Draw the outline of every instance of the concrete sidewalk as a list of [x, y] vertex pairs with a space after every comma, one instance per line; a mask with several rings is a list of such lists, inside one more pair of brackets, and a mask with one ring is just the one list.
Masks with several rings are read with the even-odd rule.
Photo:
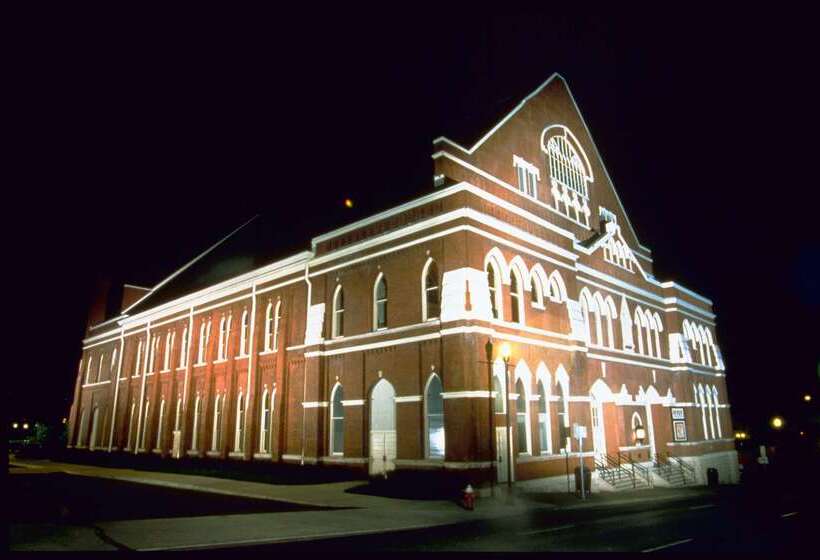
[[[350, 493], [345, 490], [365, 484], [360, 481], [305, 485], [278, 485], [190, 475], [39, 461], [12, 459], [9, 466], [25, 467], [26, 472], [59, 472], [91, 477], [98, 477], [198, 491], [319, 506], [350, 509], [339, 510], [242, 514], [100, 522], [93, 528], [76, 528], [75, 532], [63, 531], [65, 537], [76, 544], [78, 550], [122, 548], [141, 550], [189, 550], [257, 544], [290, 542], [408, 530], [512, 516], [539, 510], [572, 509], [680, 499], [701, 495], [702, 489], [671, 489], [599, 494], [584, 502], [572, 495], [520, 492], [512, 504], [499, 492], [496, 498], [479, 498], [474, 511], [466, 511], [453, 501], [406, 500]], [[18, 526], [16, 530], [33, 532], [35, 528]], [[62, 549], [72, 547], [68, 541]]]

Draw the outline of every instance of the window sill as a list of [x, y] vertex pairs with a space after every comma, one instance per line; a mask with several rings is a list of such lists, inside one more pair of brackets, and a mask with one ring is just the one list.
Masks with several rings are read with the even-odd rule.
[[534, 309], [540, 310], [542, 311], [546, 310], [546, 307], [542, 304], [531, 303], [531, 307]]
[[215, 364], [219, 364], [227, 362], [227, 358], [221, 358], [223, 359], [218, 359], [213, 362]]
[[169, 368], [168, 368], [161, 370], [160, 373], [168, 373], [172, 370]]

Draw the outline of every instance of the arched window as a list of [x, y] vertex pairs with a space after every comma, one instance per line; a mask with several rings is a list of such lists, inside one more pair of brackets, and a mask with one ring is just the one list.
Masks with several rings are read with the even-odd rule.
[[137, 449], [143, 451], [147, 449], [149, 444], [148, 439], [149, 433], [148, 428], [150, 417], [150, 401], [146, 400], [143, 418], [143, 421], [140, 439], [140, 443]]
[[644, 342], [643, 327], [645, 322], [645, 318], [642, 310], [640, 307], [636, 307], [634, 314], [634, 324], [636, 332], [634, 337], [638, 342], [638, 354], [644, 354]]
[[331, 398], [330, 433], [330, 446], [332, 455], [344, 455], [344, 412], [343, 399], [344, 397], [342, 385], [337, 383], [333, 390]]
[[708, 385], [705, 391], [706, 401], [708, 411], [709, 423], [710, 429], [711, 439], [715, 439], [715, 429], [713, 412], [714, 404], [712, 398], [712, 393]]
[[506, 410], [506, 402], [505, 371], [503, 362], [498, 358], [493, 365], [493, 374], [492, 378], [494, 399], [494, 411], [497, 413], [504, 413]]
[[243, 448], [244, 420], [245, 413], [244, 406], [244, 399], [241, 391], [237, 400], [237, 405], [235, 423], [234, 452], [241, 452]]
[[85, 384], [89, 384], [91, 381], [91, 373], [93, 361], [93, 356], [89, 356], [86, 368], [85, 383]]
[[562, 278], [560, 274], [556, 269], [550, 274], [549, 281], [549, 298], [556, 303], [563, 303], [566, 299], [566, 289]]
[[374, 329], [387, 328], [387, 300], [388, 296], [386, 279], [382, 273], [378, 277], [374, 286]]
[[709, 436], [708, 426], [706, 416], [706, 408], [707, 406], [704, 391], [702, 385], [698, 385], [695, 391], [695, 402], [697, 406], [698, 400], [699, 400], [701, 410], [702, 422], [703, 428], [704, 440], [710, 439]]
[[[643, 427], [642, 420], [638, 412], [634, 412], [631, 419], [632, 436], [633, 438], [637, 437], [636, 434], [637, 429]], [[634, 442], [637, 444], [637, 441]]]
[[423, 285], [422, 312], [422, 320], [437, 319], [440, 315], [440, 291], [438, 270], [435, 261], [429, 259], [423, 271], [422, 279]]
[[269, 302], [266, 309], [265, 316], [265, 324], [264, 347], [264, 351], [272, 351], [271, 341], [272, 343], [273, 318], [273, 306], [272, 302]]
[[187, 366], [188, 352], [189, 341], [188, 338], [188, 327], [185, 327], [182, 334], [181, 341], [181, 346], [179, 368], [183, 368]]
[[244, 309], [241, 319], [241, 324], [239, 350], [239, 356], [246, 356], [248, 353], [247, 345], [248, 339], [248, 311]]
[[207, 341], [207, 323], [203, 321], [200, 328], [200, 332], [199, 341], [197, 363], [201, 365], [205, 362], [206, 351]]
[[713, 385], [711, 389], [712, 393], [712, 404], [714, 408], [714, 412], [717, 430], [717, 437], [722, 439], [722, 431], [720, 421], [720, 413], [718, 397], [718, 392], [716, 387]]
[[273, 338], [272, 345], [272, 350], [277, 352], [278, 348], [279, 336], [280, 332], [281, 306], [281, 300], [282, 299], [278, 300], [274, 310]]
[[426, 441], [426, 445], [427, 457], [433, 459], [443, 459], [445, 456], [445, 441], [443, 391], [442, 383], [438, 375], [432, 374], [428, 381], [425, 393]]
[[225, 333], [223, 344], [223, 352], [222, 350], [223, 359], [227, 358], [229, 349], [229, 345], [231, 332], [232, 320], [232, 315], [229, 315], [226, 322]]
[[215, 398], [213, 422], [212, 440], [211, 451], [215, 452], [219, 450], [221, 437], [222, 405], [222, 402], [225, 398], [218, 395]]
[[114, 372], [116, 371], [117, 365], [118, 349], [116, 348], [115, 347], [112, 353], [112, 357], [110, 366], [110, 370], [111, 374], [110, 377], [114, 378]]
[[130, 410], [129, 419], [127, 439], [126, 446], [126, 450], [132, 450], [132, 443], [136, 435], [135, 432], [135, 421], [136, 403], [133, 401]]
[[170, 368], [170, 364], [173, 342], [173, 332], [169, 331], [166, 336], [164, 357], [163, 360], [163, 371], [168, 371]]
[[531, 304], [535, 307], [543, 307], [543, 296], [540, 283], [534, 274], [531, 273], [530, 281], [531, 283], [530, 290], [531, 300]]
[[518, 272], [515, 268], [511, 267], [510, 280], [510, 295], [511, 317], [512, 322], [517, 323], [523, 323], [522, 294], [521, 295], [522, 284]]
[[134, 367], [134, 371], [133, 375], [136, 376], [140, 374], [140, 364], [142, 357], [142, 351], [143, 345], [142, 340], [138, 341], [138, 345], [135, 362]]
[[93, 451], [99, 444], [99, 407], [94, 407], [92, 417], [92, 422], [91, 435], [89, 447]]
[[98, 363], [96, 381], [98, 384], [102, 379], [102, 369], [104, 361], [104, 353], [99, 356], [101, 357], [100, 358]]
[[217, 360], [224, 360], [226, 356], [227, 326], [227, 319], [224, 315], [220, 320], [219, 331], [218, 349], [217, 356]]
[[538, 396], [539, 408], [538, 413], [539, 435], [539, 446], [541, 454], [547, 454], [551, 453], [551, 438], [550, 429], [549, 406], [549, 398], [544, 382], [538, 381]]
[[570, 425], [568, 395], [568, 381], [565, 373], [563, 381], [559, 375], [560, 371], [556, 375], [556, 383], [559, 389], [558, 410], [557, 414], [559, 425], [559, 434], [563, 431], [567, 437], [560, 437], [561, 443], [560, 451], [571, 451]]
[[268, 445], [271, 414], [271, 395], [265, 387], [261, 401], [260, 430], [260, 436], [259, 449], [260, 453], [268, 453]]
[[613, 325], [613, 320], [618, 317], [614, 301], [611, 296], [607, 296], [606, 300], [603, 301], [602, 309], [602, 313], [606, 320], [606, 324], [607, 344], [609, 348], [615, 348], [615, 340]]
[[516, 382], [516, 391], [518, 394], [516, 404], [516, 417], [517, 439], [518, 454], [531, 454], [529, 431], [529, 423], [528, 396], [521, 378]]
[[193, 417], [193, 423], [191, 435], [191, 451], [198, 451], [199, 434], [201, 423], [201, 413], [202, 409], [201, 404], [201, 398], [199, 394], [196, 395]]
[[561, 127], [564, 133], [560, 135], [554, 135], [544, 143], [547, 131], [542, 136], [542, 149], [547, 153], [550, 172], [551, 191], [555, 209], [566, 216], [579, 223], [588, 226], [590, 213], [589, 204], [588, 183], [593, 178], [587, 173], [584, 161], [578, 153], [571, 140], [575, 140], [567, 128]]
[[158, 449], [163, 449], [163, 428], [165, 416], [165, 401], [163, 398], [160, 405], [157, 428], [156, 443], [155, 447]]
[[182, 400], [180, 396], [176, 403], [175, 417], [174, 426], [174, 431], [178, 432], [181, 430], [181, 426], [182, 404]]
[[344, 336], [344, 294], [342, 286], [338, 285], [334, 293], [333, 300], [332, 331], [332, 338]]
[[489, 291], [492, 316], [493, 319], [499, 319], [500, 315], [499, 311], [501, 306], [499, 304], [499, 289], [501, 282], [495, 267], [491, 263], [487, 263], [487, 279]]
[[149, 357], [148, 369], [148, 373], [152, 373], [155, 371], [156, 361], [157, 352], [159, 343], [159, 335], [153, 335], [151, 343]]
[[77, 438], [77, 447], [84, 447], [86, 443], [87, 417], [87, 410], [83, 408], [81, 416]]

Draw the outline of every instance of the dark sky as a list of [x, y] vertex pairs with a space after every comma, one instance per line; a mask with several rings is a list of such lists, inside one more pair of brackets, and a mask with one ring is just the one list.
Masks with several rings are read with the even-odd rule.
[[[20, 280], [36, 302], [25, 313], [23, 345], [33, 344], [11, 415], [62, 417], [68, 411], [90, 298], [100, 279], [152, 285], [251, 216], [262, 211], [282, 227], [269, 241], [272, 252], [308, 249], [310, 236], [431, 190], [432, 140], [453, 122], [488, 110], [536, 87], [554, 71], [562, 73], [574, 93], [641, 241], [653, 250], [658, 278], [676, 280], [714, 300], [735, 422], [752, 428], [775, 412], [790, 415], [807, 389], [817, 393], [820, 301], [820, 283], [816, 195], [817, 89], [811, 20], [794, 13], [721, 11], [713, 5], [688, 12], [648, 11], [574, 14], [516, 12], [504, 7], [499, 15], [460, 8], [413, 12], [310, 9], [307, 13], [39, 14], [13, 52], [22, 72], [14, 85], [22, 94], [17, 113], [24, 124], [16, 139], [26, 169], [17, 187], [34, 198], [19, 217], [23, 253]], [[357, 203], [346, 211], [341, 201], [349, 196]]]

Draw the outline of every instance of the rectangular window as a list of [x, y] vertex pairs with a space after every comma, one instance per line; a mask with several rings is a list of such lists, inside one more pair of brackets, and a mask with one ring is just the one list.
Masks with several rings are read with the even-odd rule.
[[516, 170], [519, 191], [532, 198], [535, 198], [537, 193], [537, 182], [540, 178], [540, 172], [537, 167], [518, 156], [513, 156], [513, 163]]

